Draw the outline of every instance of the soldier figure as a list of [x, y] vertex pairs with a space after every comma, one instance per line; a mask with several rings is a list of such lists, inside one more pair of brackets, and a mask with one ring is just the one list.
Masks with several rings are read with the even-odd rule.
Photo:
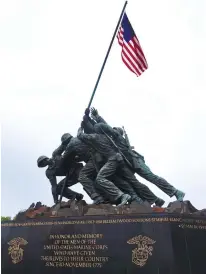
[[[38, 167], [44, 167], [48, 166], [46, 171], [46, 175], [50, 182], [52, 187], [52, 193], [55, 203], [58, 203], [58, 195], [62, 195], [64, 197], [68, 199], [74, 199], [79, 200], [83, 199], [83, 195], [72, 190], [68, 188], [78, 182], [78, 177], [81, 170], [83, 166], [81, 163], [77, 163], [75, 158], [68, 158], [66, 162], [63, 163], [62, 158], [62, 154], [72, 137], [69, 133], [64, 133], [61, 138], [61, 144], [52, 154], [52, 158], [49, 159], [47, 156], [40, 156], [37, 161]], [[67, 176], [57, 184], [56, 176]]]
[[[56, 204], [58, 203], [58, 195], [61, 195], [61, 191], [62, 192], [62, 196], [68, 199], [75, 199], [78, 201], [82, 199], [83, 199], [83, 195], [74, 191], [72, 191], [69, 187], [77, 183], [78, 183], [78, 176], [81, 169], [83, 165], [80, 163], [72, 163], [69, 168], [65, 169], [63, 166], [59, 165], [58, 160], [53, 158], [50, 158], [50, 159], [46, 156], [40, 156], [37, 161], [37, 164], [40, 168], [48, 166], [47, 170], [46, 171], [46, 175], [50, 182], [52, 187], [52, 193], [55, 205]], [[59, 176], [66, 176], [69, 171], [72, 167], [73, 169], [74, 173], [72, 173], [70, 178], [66, 177], [57, 184], [57, 180], [56, 177]], [[63, 189], [64, 184], [65, 188]], [[65, 181], [66, 179], [66, 183], [65, 185]]]
[[[104, 157], [104, 162], [106, 163], [100, 170], [97, 175], [96, 180], [96, 184], [99, 189], [104, 193], [104, 197], [105, 197], [113, 203], [118, 204], [125, 204], [131, 200], [131, 196], [127, 194], [125, 194], [111, 182], [108, 178], [109, 177], [113, 175], [114, 175], [118, 161], [119, 161], [117, 153], [114, 150], [108, 142], [104, 135], [96, 134], [87, 134], [83, 132], [83, 127], [80, 127], [77, 135], [80, 140], [85, 143], [92, 147], [92, 148], [102, 156]], [[103, 173], [102, 175], [102, 170], [106, 166], [105, 170], [109, 172], [108, 173], [105, 177]], [[115, 166], [115, 170], [113, 170], [113, 166]]]
[[[136, 178], [130, 169], [125, 165], [122, 157], [120, 153], [116, 149], [106, 135], [102, 133], [99, 129], [99, 124], [95, 124], [94, 129], [96, 133], [92, 134], [87, 134], [83, 133], [83, 126], [79, 129], [77, 137], [90, 146], [103, 157], [104, 164], [98, 172], [96, 179], [96, 183], [98, 188], [102, 191], [107, 198], [111, 201], [122, 204], [126, 203], [131, 200], [130, 195], [123, 193], [118, 186], [118, 181], [115, 180], [116, 186], [111, 180], [111, 176], [117, 175], [118, 169], [121, 170], [120, 176], [116, 177], [115, 179], [119, 178], [123, 179], [125, 184], [130, 184], [136, 194], [136, 201], [142, 204], [143, 200], [139, 196], [143, 197], [144, 200], [147, 200], [152, 203], [155, 203], [159, 198], [154, 195], [149, 189], [148, 187], [140, 183]], [[89, 121], [85, 119], [87, 117], [84, 117], [84, 123], [89, 123]]]
[[120, 128], [113, 128], [108, 125], [102, 117], [98, 114], [97, 110], [93, 108], [92, 110], [91, 108], [92, 117], [98, 124], [99, 122], [99, 127], [110, 136], [111, 136], [116, 144], [131, 163], [134, 171], [139, 175], [150, 182], [154, 184], [164, 192], [171, 197], [174, 196], [176, 197], [178, 201], [183, 201], [183, 199], [185, 195], [185, 193], [177, 189], [173, 186], [168, 183], [165, 179], [154, 174], [145, 163], [144, 158], [144, 157], [135, 151], [129, 149], [129, 144], [128, 144], [123, 136], [123, 130]]
[[[46, 175], [52, 186], [52, 192], [55, 204], [58, 202], [58, 194], [70, 199], [82, 200], [83, 195], [73, 191], [69, 187], [79, 182], [82, 184], [83, 188], [93, 201], [97, 204], [110, 202], [112, 204], [123, 205], [134, 200], [141, 204], [146, 200], [151, 204], [155, 203], [158, 206], [162, 206], [165, 201], [156, 196], [147, 186], [139, 182], [135, 176], [135, 173], [154, 184], [171, 197], [176, 196], [177, 200], [182, 201], [185, 195], [183, 192], [175, 188], [164, 179], [154, 174], [145, 163], [144, 157], [134, 150], [130, 145], [126, 132], [121, 127], [110, 127], [102, 117], [98, 113], [96, 109], [92, 108], [90, 117], [90, 110], [86, 109], [81, 126], [76, 137], [72, 137], [69, 133], [65, 133], [61, 138], [61, 144], [52, 154], [52, 159], [45, 156], [40, 156], [37, 161], [38, 167], [48, 167], [46, 171]], [[66, 176], [58, 185], [56, 176]], [[78, 162], [84, 162], [84, 165]]]
[[82, 184], [83, 188], [85, 191], [90, 197], [94, 202], [94, 204], [99, 204], [104, 202], [104, 199], [96, 189], [94, 185], [94, 181], [96, 177], [96, 171], [94, 161], [94, 159], [92, 159], [92, 152], [89, 146], [83, 142], [77, 137], [72, 137], [68, 144], [67, 145], [64, 153], [62, 156], [63, 162], [67, 161], [68, 158], [73, 157], [78, 157], [78, 161], [82, 161], [86, 163], [85, 164], [81, 170], [79, 174], [79, 176], [78, 181]]
[[[106, 168], [106, 172], [105, 176], [110, 178], [117, 187], [125, 193], [129, 194], [133, 197], [132, 200], [140, 201], [139, 200], [139, 196], [143, 201], [147, 201], [151, 204], [155, 203], [156, 205], [161, 207], [164, 203], [163, 199], [159, 198], [145, 185], [139, 182], [132, 171], [131, 166], [131, 165], [126, 158], [125, 156], [124, 159], [128, 163], [124, 165], [123, 160], [121, 156], [119, 157], [122, 159], [122, 163], [119, 167], [119, 165], [109, 168], [109, 171]], [[90, 129], [91, 133], [93, 128], [93, 132], [106, 136], [107, 136], [107, 140], [113, 148], [116, 152], [120, 152], [120, 154], [124, 156], [122, 152], [120, 150], [114, 143], [112, 139], [103, 131], [102, 130], [101, 124], [96, 122], [96, 124], [95, 125], [90, 123], [90, 119], [86, 118], [89, 116], [85, 115], [83, 119], [84, 121], [83, 125]], [[115, 130], [120, 131], [121, 134], [123, 134], [123, 130], [120, 128], [115, 128]], [[124, 137], [123, 139], [123, 143], [121, 144], [120, 142], [120, 148], [124, 147]], [[104, 121], [102, 122], [106, 123], [103, 119], [103, 118], [99, 116], [99, 120]], [[126, 150], [128, 150], [128, 148], [126, 145]], [[112, 162], [113, 164], [118, 162]], [[128, 165], [129, 163], [129, 167], [128, 169]], [[109, 173], [107, 174], [108, 171]]]

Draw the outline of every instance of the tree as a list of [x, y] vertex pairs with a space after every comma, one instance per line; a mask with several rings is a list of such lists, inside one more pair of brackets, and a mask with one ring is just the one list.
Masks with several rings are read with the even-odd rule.
[[1, 222], [6, 221], [10, 221], [11, 219], [11, 217], [7, 216], [8, 217], [1, 216]]

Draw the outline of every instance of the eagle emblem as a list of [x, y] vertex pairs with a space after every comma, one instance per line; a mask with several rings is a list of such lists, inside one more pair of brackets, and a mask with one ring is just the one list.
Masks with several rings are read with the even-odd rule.
[[11, 256], [12, 262], [15, 264], [19, 263], [23, 258], [23, 254], [24, 250], [19, 246], [22, 246], [28, 244], [28, 242], [22, 238], [18, 237], [19, 238], [15, 238], [8, 242], [9, 247], [8, 250], [8, 254], [12, 255]]
[[135, 237], [134, 237], [126, 242], [129, 244], [136, 244], [137, 246], [136, 248], [132, 250], [132, 262], [136, 264], [137, 266], [142, 267], [145, 265], [149, 257], [149, 255], [152, 256], [153, 246], [152, 246], [156, 241], [153, 240], [148, 237], [140, 235]]

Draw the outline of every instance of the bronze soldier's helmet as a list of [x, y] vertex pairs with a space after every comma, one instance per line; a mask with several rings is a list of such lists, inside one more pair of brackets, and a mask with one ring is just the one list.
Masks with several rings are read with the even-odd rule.
[[37, 166], [40, 167], [44, 167], [44, 165], [42, 165], [44, 160], [49, 159], [47, 156], [40, 156], [37, 160]]
[[62, 144], [68, 144], [72, 137], [72, 135], [68, 133], [66, 133], [62, 135], [61, 140]]
[[123, 129], [120, 127], [113, 127], [113, 129], [117, 130], [123, 137]]

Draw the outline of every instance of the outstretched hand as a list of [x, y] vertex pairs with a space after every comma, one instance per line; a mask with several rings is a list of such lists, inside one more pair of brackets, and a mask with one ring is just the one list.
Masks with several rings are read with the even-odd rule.
[[85, 115], [89, 116], [90, 112], [90, 109], [88, 108], [86, 108], [85, 113]]
[[97, 109], [96, 109], [92, 107], [91, 109], [91, 113], [94, 117], [98, 115], [98, 113]]

